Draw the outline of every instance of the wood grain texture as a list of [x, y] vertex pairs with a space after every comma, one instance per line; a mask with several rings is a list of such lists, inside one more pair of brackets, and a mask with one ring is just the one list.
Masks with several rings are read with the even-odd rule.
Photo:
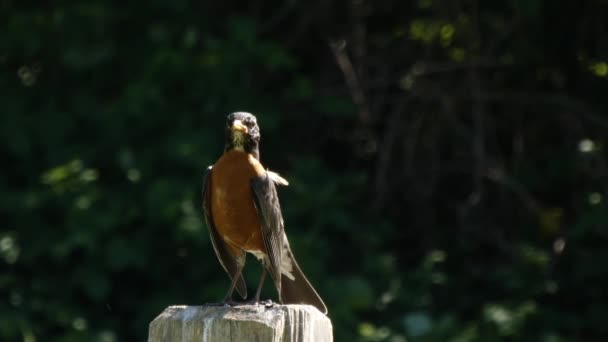
[[214, 342], [258, 341], [281, 342], [333, 342], [333, 335], [331, 321], [312, 305], [274, 305], [246, 305], [230, 307], [226, 306], [171, 306], [167, 308], [150, 323], [148, 342], [187, 342], [191, 341]]

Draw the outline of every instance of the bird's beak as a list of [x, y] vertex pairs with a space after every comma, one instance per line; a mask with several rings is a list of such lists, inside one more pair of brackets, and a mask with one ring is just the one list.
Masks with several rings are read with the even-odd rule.
[[231, 128], [232, 130], [233, 131], [240, 132], [244, 134], [247, 134], [248, 132], [248, 128], [244, 125], [242, 124], [241, 120], [234, 120], [234, 121]]

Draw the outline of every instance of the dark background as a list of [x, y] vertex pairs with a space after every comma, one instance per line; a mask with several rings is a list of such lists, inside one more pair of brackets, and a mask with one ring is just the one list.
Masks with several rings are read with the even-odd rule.
[[[475, 0], [229, 1], [0, 1], [0, 341], [143, 341], [150, 321], [168, 305], [218, 302], [230, 284], [214, 255], [200, 209], [201, 172], [218, 158], [223, 148], [225, 116], [236, 109], [256, 113], [262, 129], [261, 162], [289, 179], [291, 186], [280, 190], [287, 231], [299, 262], [328, 305], [336, 341], [599, 341], [607, 339], [608, 234], [606, 140], [608, 117], [608, 1]], [[246, 273], [251, 291], [255, 287], [261, 266], [251, 258]], [[269, 281], [263, 296], [277, 298]]]

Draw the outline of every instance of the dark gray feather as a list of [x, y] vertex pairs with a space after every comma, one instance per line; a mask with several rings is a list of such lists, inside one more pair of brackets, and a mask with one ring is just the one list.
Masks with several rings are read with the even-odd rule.
[[268, 259], [266, 267], [274, 281], [279, 293], [281, 293], [281, 268], [283, 260], [283, 239], [284, 231], [283, 220], [275, 184], [275, 179], [274, 174], [267, 172], [264, 175], [252, 178], [251, 185], [254, 196], [254, 203], [259, 217], [263, 241], [267, 254]]

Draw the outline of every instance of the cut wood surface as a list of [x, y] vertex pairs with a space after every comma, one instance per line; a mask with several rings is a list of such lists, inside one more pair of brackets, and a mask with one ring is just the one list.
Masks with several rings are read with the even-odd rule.
[[168, 307], [150, 323], [148, 342], [187, 342], [191, 341], [214, 342], [250, 341], [289, 342], [333, 342], [333, 335], [331, 321], [313, 306], [307, 305], [286, 305], [273, 304], [269, 305], [210, 306], [187, 306], [181, 305]]

